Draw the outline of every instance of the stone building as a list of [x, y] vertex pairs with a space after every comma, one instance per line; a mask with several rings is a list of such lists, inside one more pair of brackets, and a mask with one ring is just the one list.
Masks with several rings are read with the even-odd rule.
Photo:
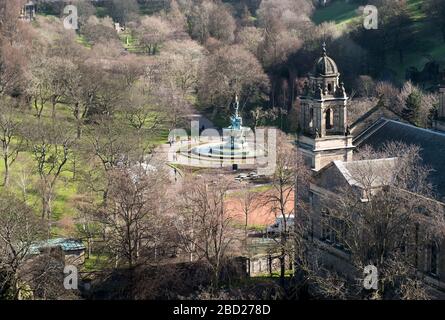
[[[419, 128], [401, 121], [394, 113], [376, 107], [348, 127], [347, 115], [348, 109], [348, 98], [343, 85], [339, 81], [340, 74], [333, 59], [327, 56], [325, 45], [321, 56], [318, 60], [301, 97], [301, 107], [299, 118], [300, 134], [296, 142], [299, 150], [311, 166], [313, 174], [309, 195], [311, 225], [308, 237], [309, 247], [323, 252], [323, 264], [346, 274], [353, 274], [350, 258], [350, 254], [338, 235], [342, 228], [342, 221], [329, 216], [329, 209], [325, 205], [324, 199], [329, 198], [340, 188], [350, 188], [350, 190], [358, 190], [362, 201], [370, 201], [372, 194], [388, 185], [397, 164], [397, 158], [365, 160], [353, 160], [354, 149], [368, 145], [377, 150], [389, 141], [403, 142], [408, 145], [416, 145], [420, 147], [420, 154], [424, 165], [432, 169], [428, 181], [434, 186], [435, 198], [427, 200], [438, 204], [439, 211], [443, 211], [445, 200], [445, 160], [445, 132], [440, 131], [445, 121], [445, 106], [444, 99], [445, 89], [443, 89], [436, 130], [430, 130]], [[445, 297], [445, 265], [445, 254], [441, 254], [445, 246], [445, 241], [420, 246], [415, 249], [415, 259], [413, 263], [422, 277], [430, 285], [436, 296]], [[361, 170], [374, 175], [371, 188], [364, 188], [354, 174]], [[426, 237], [421, 227], [412, 228], [410, 237]]]
[[334, 160], [339, 160], [348, 161], [352, 160], [353, 149], [352, 136], [348, 127], [347, 112], [348, 97], [347, 97], [343, 83], [339, 82], [340, 75], [336, 64], [331, 58], [327, 56], [325, 43], [324, 45], [322, 55], [318, 60], [315, 66], [314, 73], [309, 76], [309, 83], [305, 82], [304, 93], [300, 98], [301, 104], [299, 123], [299, 127], [302, 133], [298, 138], [297, 142], [307, 161], [316, 172]]
[[34, 244], [30, 249], [30, 255], [38, 255], [45, 252], [56, 252], [60, 260], [66, 265], [74, 265], [78, 266], [83, 264], [85, 260], [85, 252], [86, 248], [83, 244], [81, 240], [64, 238], [54, 238]]
[[28, 1], [22, 8], [20, 14], [20, 19], [26, 21], [30, 22], [30, 21], [34, 20], [36, 14], [37, 4], [33, 1]]

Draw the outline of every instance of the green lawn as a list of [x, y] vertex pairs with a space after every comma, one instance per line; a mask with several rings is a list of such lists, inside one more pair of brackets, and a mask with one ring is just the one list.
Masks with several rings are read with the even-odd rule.
[[[408, 0], [407, 3], [410, 16], [412, 20], [412, 24], [405, 30], [412, 35], [412, 41], [406, 44], [403, 63], [400, 62], [398, 53], [394, 52], [387, 57], [387, 64], [398, 80], [403, 81], [405, 77], [406, 70], [410, 67], [415, 67], [420, 71], [427, 61], [435, 60], [441, 64], [441, 67], [445, 66], [445, 44], [440, 33], [432, 25], [422, 7], [424, 0]], [[311, 19], [318, 24], [328, 21], [333, 21], [340, 27], [345, 27], [347, 32], [347, 24], [355, 18], [360, 19], [356, 10], [359, 5], [348, 3], [344, 0], [337, 0], [325, 7], [317, 9]]]
[[356, 11], [358, 7], [356, 4], [347, 3], [345, 0], [336, 0], [326, 7], [317, 9], [313, 15], [312, 19], [316, 24], [320, 24], [323, 22], [332, 21], [339, 25], [348, 23], [358, 16]]
[[[74, 219], [77, 213], [76, 204], [76, 199], [82, 191], [80, 187], [80, 182], [73, 179], [73, 163], [71, 158], [65, 166], [57, 183], [55, 190], [55, 197], [52, 203], [53, 214], [52, 217], [53, 226], [51, 231], [53, 236], [75, 236], [76, 229]], [[36, 168], [36, 163], [31, 152], [26, 151], [19, 154], [18, 158], [10, 168], [10, 184], [7, 189], [15, 194], [19, 198], [23, 200], [22, 181], [26, 181], [26, 203], [35, 210], [36, 215], [41, 216], [42, 206], [41, 198], [37, 186], [39, 181], [39, 177]], [[58, 105], [57, 109], [58, 121], [68, 123], [72, 121], [70, 109], [63, 105]], [[160, 133], [150, 141], [155, 146], [165, 143], [168, 139], [168, 131], [165, 126]], [[50, 121], [51, 117], [51, 106], [46, 106], [42, 115], [42, 121]], [[1, 186], [4, 175], [4, 163], [0, 160], [0, 192], [4, 191], [5, 187]], [[85, 169], [85, 164], [78, 158], [75, 166], [78, 173]], [[29, 116], [33, 116], [34, 110], [31, 108]]]
[[[255, 278], [271, 278], [269, 277], [275, 278], [279, 278], [280, 276], [280, 271], [273, 271], [272, 274], [268, 273], [264, 273], [256, 275]], [[291, 277], [294, 275], [294, 271], [292, 270], [285, 270], [285, 272], [284, 276], [287, 277]]]
[[[26, 171], [28, 182], [26, 190], [26, 201], [29, 206], [33, 208], [38, 216], [41, 216], [42, 205], [40, 196], [36, 185], [39, 179], [35, 169], [35, 163], [30, 152], [24, 152], [19, 155], [18, 160], [10, 167], [10, 184], [8, 188], [11, 192], [15, 193], [20, 199], [23, 199], [23, 193], [21, 190], [20, 181]], [[76, 211], [73, 200], [78, 191], [78, 183], [72, 180], [72, 174], [66, 170], [62, 174], [57, 185], [55, 198], [53, 202], [53, 222], [57, 222], [64, 218], [74, 218]], [[74, 228], [60, 228], [54, 225], [52, 232], [54, 236], [69, 236], [74, 230]], [[0, 175], [3, 182], [4, 170], [4, 164], [0, 162]], [[0, 192], [4, 191], [6, 187], [0, 186]]]
[[87, 272], [91, 272], [104, 269], [105, 268], [110, 267], [110, 259], [111, 258], [106, 255], [101, 255], [93, 254], [87, 259], [85, 259], [85, 263], [84, 263], [82, 271]]
[[77, 35], [77, 37], [76, 41], [80, 44], [88, 48], [91, 48], [91, 45], [83, 35]]
[[440, 63], [442, 68], [445, 64], [445, 42], [443, 41], [441, 33], [436, 29], [432, 25], [422, 7], [424, 0], [408, 0], [408, 6], [411, 18], [413, 22], [407, 31], [411, 33], [413, 37], [412, 41], [406, 45], [405, 55], [403, 63], [401, 64], [397, 53], [395, 53], [389, 57], [388, 65], [391, 65], [398, 79], [404, 79], [406, 70], [410, 67], [415, 67], [420, 71], [428, 61], [434, 60]]

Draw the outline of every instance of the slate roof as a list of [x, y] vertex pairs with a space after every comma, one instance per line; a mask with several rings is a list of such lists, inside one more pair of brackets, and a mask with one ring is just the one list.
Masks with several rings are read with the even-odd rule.
[[346, 162], [338, 160], [333, 162], [339, 171], [343, 176], [349, 185], [363, 188], [364, 185], [372, 187], [380, 187], [389, 184], [392, 177], [391, 172], [393, 172], [397, 164], [397, 158], [387, 158], [383, 159], [361, 160]]
[[444, 201], [445, 199], [445, 133], [416, 127], [412, 125], [388, 119], [382, 118], [378, 126], [371, 126], [368, 134], [363, 134], [361, 138], [354, 141], [354, 145], [358, 147], [369, 145], [375, 149], [379, 149], [387, 142], [395, 141], [396, 142], [402, 142], [409, 145], [416, 145], [421, 148], [420, 152], [424, 165], [432, 169], [429, 179], [434, 187], [438, 199]]
[[57, 238], [54, 238], [48, 240], [37, 243], [31, 246], [30, 251], [31, 254], [37, 254], [43, 249], [48, 248], [59, 247], [65, 252], [81, 250], [85, 250], [85, 246], [83, 245], [82, 241], [77, 239]]

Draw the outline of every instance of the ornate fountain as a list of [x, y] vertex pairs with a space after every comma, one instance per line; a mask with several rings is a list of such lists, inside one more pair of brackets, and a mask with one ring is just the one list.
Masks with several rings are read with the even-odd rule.
[[194, 158], [198, 157], [200, 160], [217, 161], [230, 161], [233, 163], [243, 162], [243, 160], [254, 159], [259, 156], [264, 155], [264, 150], [262, 147], [256, 146], [253, 131], [248, 127], [243, 127], [243, 120], [239, 113], [239, 101], [237, 95], [235, 98], [235, 108], [234, 113], [230, 118], [230, 126], [226, 128], [223, 128], [223, 136], [218, 141], [201, 143], [202, 141], [197, 145], [192, 147], [188, 150], [188, 156]]

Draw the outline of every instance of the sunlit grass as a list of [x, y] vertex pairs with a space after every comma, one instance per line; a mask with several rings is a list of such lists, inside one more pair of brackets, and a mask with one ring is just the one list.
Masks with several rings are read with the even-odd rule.
[[[398, 52], [391, 52], [387, 57], [387, 64], [396, 80], [402, 82], [405, 80], [406, 71], [410, 67], [414, 67], [421, 71], [427, 62], [434, 60], [440, 63], [442, 68], [445, 61], [445, 44], [440, 33], [430, 22], [424, 8], [425, 0], [407, 0], [407, 6], [412, 22], [404, 32], [409, 33], [411, 40], [405, 46], [403, 61], [400, 61]], [[312, 17], [313, 21], [318, 24], [331, 20], [348, 32], [347, 24], [357, 18], [358, 20], [357, 11], [358, 5], [349, 3], [344, 0], [336, 0], [325, 7], [317, 9]]]
[[349, 3], [344, 0], [337, 0], [323, 8], [320, 8], [315, 11], [311, 19], [317, 24], [324, 22], [330, 21], [334, 22], [339, 25], [348, 23], [352, 21], [352, 20], [358, 16], [356, 11], [358, 7], [356, 4]]
[[[53, 236], [75, 236], [75, 218], [77, 214], [77, 207], [76, 199], [81, 191], [80, 182], [73, 178], [73, 167], [72, 156], [64, 168], [56, 184], [54, 198], [52, 202], [52, 228], [51, 232]], [[41, 217], [42, 211], [42, 200], [38, 189], [39, 177], [37, 170], [37, 165], [32, 153], [28, 150], [20, 153], [16, 161], [10, 168], [10, 183], [8, 187], [8, 191], [12, 192], [20, 199], [24, 199], [28, 205], [34, 209], [36, 215]], [[57, 121], [65, 123], [68, 127], [72, 121], [71, 116], [71, 110], [65, 105], [59, 104], [57, 107]], [[153, 137], [150, 142], [155, 146], [165, 143], [168, 139], [168, 131], [164, 126], [159, 134]], [[41, 117], [42, 121], [52, 121], [51, 112], [51, 106], [47, 105], [44, 109]], [[78, 173], [85, 170], [85, 164], [79, 157], [76, 162], [76, 170]], [[5, 170], [3, 161], [0, 161], [0, 183], [2, 184]], [[34, 109], [29, 109], [25, 116], [30, 117], [35, 117]], [[6, 191], [5, 187], [0, 184], [0, 193]], [[23, 192], [24, 185], [26, 193]]]
[[86, 272], [90, 272], [105, 269], [103, 268], [109, 267], [110, 261], [109, 257], [106, 255], [98, 255], [93, 253], [88, 259], [85, 259], [85, 263], [83, 265], [83, 271]]

